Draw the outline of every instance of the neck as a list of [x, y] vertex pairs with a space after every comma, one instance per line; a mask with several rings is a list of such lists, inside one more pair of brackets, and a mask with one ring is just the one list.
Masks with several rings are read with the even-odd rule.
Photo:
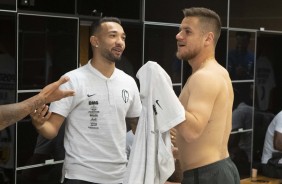
[[214, 60], [216, 58], [213, 56], [211, 56], [209, 57], [202, 62], [201, 65], [204, 65], [210, 61]]
[[107, 62], [92, 58], [91, 63], [91, 65], [104, 75], [105, 77], [110, 78], [113, 73], [115, 69], [115, 63], [111, 62]]
[[206, 66], [206, 64], [213, 60], [215, 60], [214, 56], [210, 56], [208, 57], [204, 58], [206, 59], [197, 59], [199, 60], [189, 62], [192, 68], [192, 73], [193, 73]]

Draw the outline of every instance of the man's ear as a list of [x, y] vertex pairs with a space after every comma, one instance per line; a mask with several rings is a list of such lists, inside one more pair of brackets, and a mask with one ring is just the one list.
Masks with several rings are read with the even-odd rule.
[[212, 32], [208, 32], [206, 36], [205, 42], [207, 42], [205, 43], [209, 45], [210, 44], [214, 44], [214, 33]]
[[95, 36], [91, 36], [90, 38], [90, 42], [93, 47], [98, 47], [99, 43], [98, 45], [98, 38]]

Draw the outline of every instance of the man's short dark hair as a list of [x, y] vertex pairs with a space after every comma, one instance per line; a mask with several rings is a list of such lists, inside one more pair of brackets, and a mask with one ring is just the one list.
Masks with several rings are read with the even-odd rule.
[[[187, 8], [183, 10], [183, 13], [185, 17], [198, 17], [201, 23], [203, 23], [203, 26], [207, 26], [213, 29], [213, 32], [215, 36], [214, 40], [216, 45], [221, 33], [221, 20], [218, 14], [212, 10], [202, 7], [193, 7], [191, 8]], [[207, 29], [203, 28], [203, 32], [204, 31]]]
[[121, 22], [119, 18], [115, 17], [103, 17], [101, 18], [97, 21], [92, 23], [91, 28], [91, 35], [92, 35], [98, 31], [101, 26], [102, 23], [109, 22], [113, 22], [117, 23], [121, 25]]

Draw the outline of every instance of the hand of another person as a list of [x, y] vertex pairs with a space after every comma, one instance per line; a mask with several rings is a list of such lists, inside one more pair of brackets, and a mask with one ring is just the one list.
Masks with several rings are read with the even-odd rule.
[[51, 114], [51, 112], [48, 112], [49, 107], [46, 105], [44, 105], [42, 106], [34, 111], [34, 112], [30, 114], [30, 115], [32, 119], [32, 124], [37, 128], [35, 129], [39, 129], [44, 125], [45, 121], [46, 121], [50, 118]]
[[174, 147], [177, 147], [176, 142], [176, 136], [177, 132], [175, 128], [171, 128], [173, 129], [170, 129], [170, 133], [171, 141]]
[[69, 81], [69, 78], [65, 76], [66, 77], [62, 77], [57, 81], [52, 83], [43, 88], [41, 92], [38, 94], [41, 95], [45, 100], [45, 104], [62, 99], [63, 98], [70, 96], [74, 96], [75, 94], [76, 93], [72, 90], [60, 90], [59, 87], [62, 84], [67, 83], [65, 82]]
[[179, 152], [177, 147], [172, 147], [172, 151], [174, 159], [179, 159]]

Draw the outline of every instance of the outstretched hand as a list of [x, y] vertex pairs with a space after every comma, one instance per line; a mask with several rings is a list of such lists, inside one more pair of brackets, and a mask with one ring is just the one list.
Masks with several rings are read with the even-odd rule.
[[69, 77], [65, 76], [63, 77], [62, 77], [57, 81], [50, 84], [43, 88], [41, 92], [38, 94], [41, 95], [45, 100], [45, 104], [55, 101], [59, 100], [66, 97], [73, 96], [75, 95], [75, 92], [72, 90], [60, 90], [59, 87], [62, 84], [67, 83], [65, 82], [69, 81]]

